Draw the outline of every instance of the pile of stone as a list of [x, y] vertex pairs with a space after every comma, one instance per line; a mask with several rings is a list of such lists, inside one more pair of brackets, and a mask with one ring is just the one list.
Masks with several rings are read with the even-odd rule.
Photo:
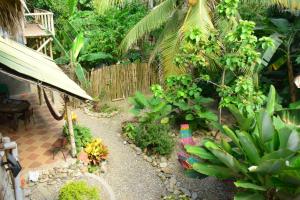
[[[88, 166], [82, 162], [76, 160], [72, 160], [71, 163], [65, 163], [61, 166], [47, 169], [43, 169], [34, 171], [29, 171], [25, 179], [27, 183], [24, 190], [25, 195], [26, 199], [43, 199], [43, 197], [36, 193], [32, 195], [36, 190], [47, 190], [47, 195], [45, 194], [42, 196], [47, 196], [52, 198], [51, 195], [56, 195], [57, 191], [68, 181], [76, 180], [80, 177], [84, 176], [84, 174], [88, 173]], [[107, 172], [107, 161], [103, 161], [99, 167], [99, 170], [95, 171], [93, 174], [100, 176]], [[48, 189], [52, 187], [52, 191]], [[39, 195], [41, 197], [35, 197]]]

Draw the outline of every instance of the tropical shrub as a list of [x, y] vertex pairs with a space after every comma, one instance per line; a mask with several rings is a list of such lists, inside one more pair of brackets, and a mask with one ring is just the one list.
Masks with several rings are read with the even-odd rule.
[[99, 165], [100, 162], [107, 159], [108, 154], [108, 150], [107, 146], [104, 145], [101, 139], [95, 138], [97, 139], [94, 139], [89, 143], [86, 145], [85, 149], [84, 149], [87, 154], [91, 164], [94, 165]]
[[265, 103], [266, 98], [262, 91], [255, 89], [255, 87], [253, 81], [251, 77], [250, 78], [245, 76], [239, 76], [234, 82], [231, 86], [222, 86], [224, 87], [218, 89], [219, 93], [219, 94], [222, 98], [218, 106], [227, 108], [233, 105], [237, 107], [245, 116], [253, 116], [256, 111], [260, 110]]
[[167, 124], [163, 124], [159, 122], [148, 122], [146, 123], [138, 124], [135, 128], [135, 134], [134, 141], [137, 146], [145, 150], [146, 149], [148, 153], [153, 154], [168, 155], [173, 152], [172, 151], [174, 147], [175, 142], [171, 135], [170, 134], [170, 129], [168, 125]]
[[281, 197], [290, 198], [299, 193], [300, 182], [299, 163], [300, 156], [299, 152], [300, 148], [300, 134], [293, 126], [289, 126], [281, 120], [279, 116], [274, 116], [275, 96], [274, 88], [271, 88], [267, 107], [256, 113], [252, 119], [252, 123], [244, 122], [252, 125], [234, 130], [225, 125], [220, 129], [225, 136], [220, 142], [214, 141], [210, 139], [204, 139], [201, 146], [185, 146], [187, 152], [198, 157], [199, 161], [191, 165], [193, 169], [203, 175], [212, 176], [222, 179], [232, 179], [239, 190], [234, 199], [281, 199]]
[[[92, 134], [90, 129], [86, 127], [78, 125], [79, 124], [74, 124], [73, 126], [75, 141], [77, 152], [79, 152], [83, 149], [82, 148], [86, 147], [87, 144], [91, 142], [92, 138]], [[67, 124], [65, 124], [63, 128], [63, 133], [68, 139], [70, 142], [70, 136]]]
[[71, 45], [71, 41], [75, 38], [77, 34], [82, 32], [87, 40], [86, 45], [80, 55], [79, 61], [86, 69], [90, 69], [96, 66], [106, 65], [116, 63], [121, 60], [134, 61], [130, 59], [134, 57], [134, 60], [140, 60], [143, 56], [141, 50], [133, 50], [129, 53], [123, 56], [120, 53], [118, 47], [120, 43], [125, 36], [126, 32], [144, 16], [147, 12], [147, 8], [142, 4], [135, 1], [125, 5], [120, 8], [113, 8], [102, 14], [100, 14], [93, 10], [78, 11], [69, 16], [68, 17], [67, 21], [63, 18], [59, 22], [61, 26], [57, 34], [58, 39], [67, 50]]
[[131, 140], [134, 140], [136, 135], [136, 129], [134, 124], [130, 123], [126, 123], [122, 128], [122, 132]]
[[191, 124], [191, 123], [195, 123], [202, 124], [207, 121], [217, 121], [217, 116], [212, 112], [208, 110], [208, 109], [204, 106], [214, 101], [210, 98], [206, 98], [201, 95], [202, 89], [195, 83], [190, 75], [181, 75], [177, 76], [171, 76], [166, 79], [165, 84], [165, 89], [159, 85], [155, 85], [151, 87], [154, 97], [160, 98], [161, 100], [165, 102], [172, 107], [171, 117], [177, 119], [176, 121], [181, 120], [180, 123], [187, 121]]
[[96, 187], [92, 187], [88, 185], [85, 181], [73, 181], [66, 184], [60, 189], [59, 194], [59, 200], [100, 200], [100, 198], [99, 189]]

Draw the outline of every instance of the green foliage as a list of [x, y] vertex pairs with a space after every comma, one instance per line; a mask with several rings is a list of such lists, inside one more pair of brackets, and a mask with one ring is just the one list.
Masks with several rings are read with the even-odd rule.
[[126, 123], [125, 126], [122, 127], [122, 131], [130, 140], [134, 140], [136, 136], [136, 129], [134, 124], [130, 123]]
[[203, 122], [217, 121], [217, 116], [206, 108], [203, 105], [213, 102], [213, 99], [203, 97], [201, 94], [202, 91], [193, 80], [191, 76], [187, 75], [181, 75], [179, 76], [171, 76], [166, 79], [165, 85], [165, 89], [158, 85], [155, 85], [151, 87], [154, 97], [159, 98], [166, 103], [171, 106], [172, 110], [172, 118], [178, 119], [183, 118], [183, 121], [187, 121], [190, 123], [194, 123], [203, 124]]
[[[108, 64], [116, 63], [124, 58], [119, 52], [118, 47], [128, 30], [139, 20], [146, 14], [147, 10], [145, 6], [136, 2], [135, 3], [127, 4], [121, 9], [117, 8], [113, 8], [102, 15], [94, 11], [80, 11], [76, 12], [68, 19], [68, 23], [63, 24], [63, 28], [61, 34], [59, 34], [64, 46], [69, 46], [69, 38], [72, 38], [74, 32], [83, 32], [88, 41], [80, 57], [80, 63], [84, 65], [87, 68], [95, 67], [95, 65]], [[140, 54], [137, 59], [141, 59], [142, 53], [138, 50], [136, 51], [131, 52]], [[129, 52], [127, 59], [132, 57]]]
[[100, 196], [99, 191], [96, 187], [92, 187], [88, 185], [85, 181], [73, 181], [66, 184], [60, 189], [59, 194], [59, 200], [100, 200]]
[[[74, 134], [77, 151], [78, 152], [80, 152], [82, 148], [86, 147], [87, 144], [91, 142], [92, 138], [92, 134], [90, 129], [86, 127], [75, 124], [76, 125], [73, 125]], [[67, 125], [64, 125], [63, 129], [63, 133], [68, 139], [70, 142], [70, 137], [68, 127]]]
[[170, 134], [170, 129], [168, 125], [167, 124], [163, 124], [159, 122], [155, 122], [151, 121], [153, 122], [142, 123], [138, 124], [134, 129], [135, 133], [133, 134], [134, 138], [134, 143], [139, 147], [143, 149], [147, 149], [147, 152], [151, 154], [169, 155], [172, 151], [174, 147], [175, 142], [171, 135]]
[[237, 107], [245, 116], [254, 116], [255, 112], [261, 109], [265, 102], [266, 97], [264, 95], [260, 90], [255, 89], [255, 87], [253, 81], [251, 77], [239, 76], [235, 81], [230, 87], [226, 86], [223, 87], [218, 89], [219, 93], [219, 96], [222, 97], [220, 102], [219, 105], [221, 107], [227, 107], [227, 108], [231, 105], [233, 105]]
[[223, 0], [218, 4], [217, 9], [218, 13], [223, 16], [226, 17], [232, 17], [236, 16], [237, 12], [238, 4], [239, 4], [239, 0]]
[[274, 110], [275, 102], [275, 92], [271, 90], [268, 99], [268, 103], [267, 108], [257, 112], [253, 118], [254, 125], [247, 128], [238, 128], [234, 131], [225, 125], [220, 129], [226, 138], [219, 142], [208, 139], [204, 139], [201, 146], [185, 146], [186, 151], [200, 158], [199, 162], [193, 164], [193, 169], [201, 174], [209, 176], [214, 176], [221, 179], [231, 179], [235, 180], [235, 185], [239, 188], [239, 192], [236, 194], [235, 199], [247, 199], [251, 198], [268, 199], [274, 199], [278, 198], [280, 194], [284, 193], [286, 197], [292, 198], [292, 196], [298, 193], [300, 185], [300, 174], [298, 170], [299, 166], [298, 160], [300, 156], [299, 152], [300, 146], [300, 134], [294, 127], [290, 126], [282, 121], [279, 116], [272, 115]]

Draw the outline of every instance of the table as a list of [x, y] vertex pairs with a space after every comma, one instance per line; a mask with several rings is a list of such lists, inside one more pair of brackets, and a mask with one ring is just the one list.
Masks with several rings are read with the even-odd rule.
[[12, 118], [12, 129], [13, 127], [15, 131], [16, 130], [18, 129], [18, 117], [21, 115], [25, 115], [25, 111], [26, 112], [29, 110], [30, 104], [28, 101], [24, 100], [9, 99], [5, 99], [0, 102], [0, 113]]

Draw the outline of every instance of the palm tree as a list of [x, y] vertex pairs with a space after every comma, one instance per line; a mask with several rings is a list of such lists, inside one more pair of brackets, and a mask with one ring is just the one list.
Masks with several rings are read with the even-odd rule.
[[[192, 28], [196, 28], [197, 27], [207, 33], [209, 29], [213, 28], [213, 25], [211, 13], [215, 6], [215, 0], [163, 0], [156, 6], [127, 33], [120, 46], [121, 51], [125, 52], [131, 48], [137, 41], [158, 28], [163, 28], [161, 33], [157, 40], [156, 44], [149, 61], [150, 63], [156, 55], [160, 53], [165, 75], [178, 74], [184, 72], [184, 69], [181, 69], [175, 66], [173, 62], [176, 55], [179, 49], [180, 42], [184, 34]], [[101, 12], [114, 5], [126, 3], [126, 0], [95, 0], [95, 4], [98, 9]]]

